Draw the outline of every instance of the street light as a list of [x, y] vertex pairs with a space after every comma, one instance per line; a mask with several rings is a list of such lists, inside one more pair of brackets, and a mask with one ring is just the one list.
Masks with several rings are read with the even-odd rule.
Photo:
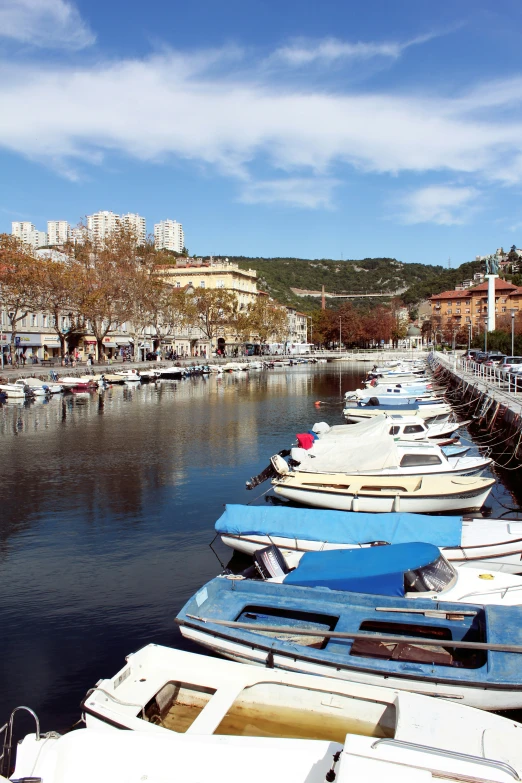
[[310, 343], [313, 347], [313, 323], [312, 316], [307, 316], [307, 318], [310, 322]]
[[471, 348], [471, 333], [472, 325], [470, 322], [468, 325], [468, 355]]
[[487, 355], [487, 335], [488, 329], [487, 331], [488, 320], [488, 316], [485, 316], [484, 325], [484, 337], [485, 341], [484, 346], [484, 351]]
[[514, 356], [514, 335], [515, 315], [516, 311], [513, 307], [511, 310], [511, 355]]
[[342, 341], [341, 334], [341, 315], [339, 318], [339, 353], [341, 353], [341, 339]]

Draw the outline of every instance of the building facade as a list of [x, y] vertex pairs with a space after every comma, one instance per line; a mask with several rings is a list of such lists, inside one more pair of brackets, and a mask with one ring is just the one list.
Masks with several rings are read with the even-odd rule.
[[64, 244], [70, 240], [71, 236], [71, 229], [68, 221], [60, 220], [51, 220], [47, 222], [47, 244], [50, 246], [59, 246]]
[[[462, 330], [471, 332], [472, 337], [485, 329], [485, 324], [488, 314], [488, 283], [484, 282], [471, 288], [447, 291], [430, 297], [431, 311], [431, 323], [432, 331], [440, 330], [447, 333], [458, 332]], [[522, 306], [522, 289], [498, 277], [495, 281], [495, 310], [497, 326], [508, 326], [511, 316], [511, 311], [518, 313]]]
[[160, 250], [164, 249], [173, 251], [178, 253], [182, 253], [185, 243], [184, 234], [182, 224], [174, 220], [164, 220], [154, 225], [154, 237], [156, 249]]
[[47, 233], [36, 229], [35, 225], [28, 221], [12, 221], [12, 235], [15, 236], [25, 244], [34, 248], [42, 247], [47, 245]]
[[132, 213], [126, 213], [121, 216], [120, 221], [122, 226], [133, 231], [137, 239], [137, 244], [140, 245], [144, 244], [146, 240], [146, 219], [138, 214]]
[[101, 211], [87, 216], [87, 227], [90, 237], [94, 240], [102, 242], [106, 239], [106, 237], [120, 225], [120, 217], [119, 215], [109, 211]]

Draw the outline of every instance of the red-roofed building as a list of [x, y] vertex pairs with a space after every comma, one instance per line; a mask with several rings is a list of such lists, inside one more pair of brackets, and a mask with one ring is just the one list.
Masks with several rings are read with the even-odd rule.
[[[453, 290], [430, 296], [432, 330], [453, 331], [467, 330], [471, 324], [473, 334], [484, 330], [488, 311], [487, 295], [488, 291], [488, 281], [464, 290]], [[510, 328], [511, 310], [522, 311], [522, 289], [498, 277], [495, 281], [495, 308], [497, 328]]]

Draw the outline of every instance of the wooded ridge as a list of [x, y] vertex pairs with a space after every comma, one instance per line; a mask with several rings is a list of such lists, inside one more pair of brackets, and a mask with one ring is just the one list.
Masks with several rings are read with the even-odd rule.
[[[238, 263], [241, 268], [254, 268], [258, 274], [258, 290], [264, 290], [279, 302], [310, 310], [321, 306], [319, 297], [297, 295], [292, 289], [320, 291], [323, 284], [327, 293], [338, 294], [350, 294], [387, 293], [391, 298], [398, 295], [406, 305], [413, 305], [436, 293], [453, 288], [463, 280], [472, 278], [475, 272], [482, 271], [483, 263], [476, 261], [465, 263], [454, 269], [415, 263], [403, 263], [393, 258], [367, 258], [360, 260], [352, 260], [277, 258], [255, 258], [240, 256], [229, 256], [229, 260]], [[328, 306], [335, 307], [336, 299], [329, 299]]]

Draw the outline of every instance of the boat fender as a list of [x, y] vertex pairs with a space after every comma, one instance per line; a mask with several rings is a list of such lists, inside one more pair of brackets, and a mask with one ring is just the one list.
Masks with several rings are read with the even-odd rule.
[[393, 509], [391, 509], [395, 512], [399, 512], [400, 510], [400, 495], [397, 493], [395, 496], [393, 503]]
[[278, 454], [271, 457], [271, 463], [276, 472], [280, 475], [285, 475], [289, 473], [289, 467], [286, 461]]
[[314, 404], [315, 407], [320, 407], [322, 403], [321, 401], [315, 401]]
[[355, 494], [352, 501], [352, 511], [357, 512], [359, 511], [359, 501], [358, 496], [359, 495]]
[[272, 651], [270, 650], [267, 656], [265, 664], [266, 668], [274, 669], [275, 668], [274, 663], [274, 656]]

